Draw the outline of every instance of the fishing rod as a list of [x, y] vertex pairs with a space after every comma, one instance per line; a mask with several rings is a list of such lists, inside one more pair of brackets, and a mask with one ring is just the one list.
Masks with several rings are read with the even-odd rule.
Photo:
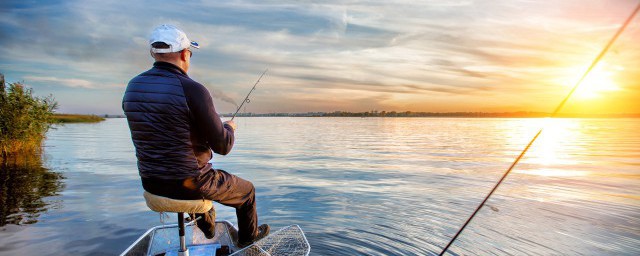
[[236, 111], [233, 115], [231, 119], [232, 121], [245, 103], [249, 103], [250, 102], [249, 98], [250, 94], [254, 91], [257, 85], [260, 81], [260, 80], [268, 70], [269, 69], [265, 69], [265, 70], [258, 79], [253, 86], [242, 102], [240, 106], [238, 107]]
[[[555, 117], [585, 78], [602, 58], [619, 36], [625, 29], [640, 9], [640, 4], [639, 4], [603, 49], [592, 62], [591, 64], [569, 93], [560, 103], [556, 108], [550, 117]], [[439, 255], [441, 256], [445, 254], [448, 249], [454, 242], [460, 234], [485, 204], [488, 199], [495, 191], [516, 165], [543, 131], [543, 128], [541, 128], [515, 160], [501, 178], [478, 206], [472, 214], [449, 242]]]

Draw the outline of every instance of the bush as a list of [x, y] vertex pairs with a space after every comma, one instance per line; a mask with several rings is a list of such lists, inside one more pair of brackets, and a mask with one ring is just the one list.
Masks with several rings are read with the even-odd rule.
[[52, 116], [57, 104], [51, 95], [44, 98], [40, 98], [32, 96], [32, 89], [26, 88], [23, 84], [18, 82], [5, 85], [4, 77], [0, 73], [0, 145], [2, 158], [19, 153], [32, 153], [40, 150], [46, 133], [50, 127], [53, 121]]

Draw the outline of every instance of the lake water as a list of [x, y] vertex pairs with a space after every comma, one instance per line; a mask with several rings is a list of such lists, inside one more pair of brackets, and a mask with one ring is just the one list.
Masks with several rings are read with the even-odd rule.
[[[551, 255], [640, 255], [640, 119], [494, 119], [416, 118], [239, 118], [236, 144], [231, 154], [215, 157], [216, 166], [252, 181], [256, 187], [260, 223], [270, 223], [273, 230], [292, 224], [300, 224], [310, 242], [312, 255], [434, 255], [440, 251], [540, 127], [545, 126], [545, 131], [525, 157], [449, 250], [452, 254], [467, 255]], [[18, 170], [3, 165], [3, 224], [0, 228], [0, 255], [117, 255], [151, 226], [161, 225], [159, 215], [146, 208], [136, 167], [136, 159], [125, 119], [109, 119], [98, 124], [67, 124], [48, 132], [42, 164]], [[217, 204], [218, 218], [236, 223], [234, 210]]]

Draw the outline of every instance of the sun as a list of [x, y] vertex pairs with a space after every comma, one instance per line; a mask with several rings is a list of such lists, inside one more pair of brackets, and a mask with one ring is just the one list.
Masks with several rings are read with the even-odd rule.
[[592, 99], [599, 98], [603, 93], [622, 90], [616, 83], [614, 79], [615, 73], [623, 69], [621, 67], [615, 66], [610, 66], [605, 63], [600, 63], [593, 69], [579, 86], [574, 93], [576, 98], [585, 99]]

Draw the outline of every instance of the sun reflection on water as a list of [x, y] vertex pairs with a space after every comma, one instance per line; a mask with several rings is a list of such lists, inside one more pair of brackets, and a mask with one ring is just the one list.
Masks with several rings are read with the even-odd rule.
[[[580, 120], [574, 119], [564, 119], [545, 118], [541, 119], [536, 119], [531, 122], [527, 122], [530, 127], [544, 130], [521, 161], [535, 168], [516, 168], [515, 172], [528, 175], [549, 176], [587, 176], [588, 172], [572, 169], [557, 168], [558, 167], [575, 165], [579, 163], [575, 156], [567, 153], [570, 150], [582, 149], [582, 146], [577, 142], [581, 141], [584, 134], [581, 130]], [[509, 143], [514, 144], [522, 143], [522, 139], [515, 136], [509, 136], [514, 140]], [[556, 168], [549, 168], [552, 166]]]
[[525, 170], [515, 171], [518, 173], [530, 175], [535, 175], [549, 177], [568, 177], [585, 176], [590, 175], [590, 173], [586, 171], [573, 170], [551, 169], [544, 169], [540, 168], [542, 169], [530, 170]]
[[[521, 139], [514, 133], [507, 136], [506, 143], [515, 149], [520, 150], [540, 128], [544, 130], [515, 168], [510, 179], [518, 180], [519, 185], [508, 185], [504, 187], [505, 194], [514, 195], [538, 202], [566, 205], [574, 205], [578, 208], [589, 207], [585, 202], [615, 202], [626, 204], [638, 198], [634, 194], [632, 185], [628, 184], [628, 180], [637, 180], [638, 174], [610, 168], [612, 166], [620, 166], [619, 161], [630, 161], [626, 156], [616, 156], [616, 146], [626, 142], [603, 139], [600, 134], [613, 131], [602, 128], [607, 126], [594, 127], [593, 122], [607, 122], [607, 120], [567, 119], [543, 118], [545, 119], [523, 119], [517, 124], [520, 128]], [[630, 193], [611, 194], [611, 190], [618, 189], [619, 186]], [[626, 185], [610, 185], [624, 180]], [[607, 165], [602, 162], [604, 158], [609, 159]], [[626, 131], [616, 131], [622, 133]]]

